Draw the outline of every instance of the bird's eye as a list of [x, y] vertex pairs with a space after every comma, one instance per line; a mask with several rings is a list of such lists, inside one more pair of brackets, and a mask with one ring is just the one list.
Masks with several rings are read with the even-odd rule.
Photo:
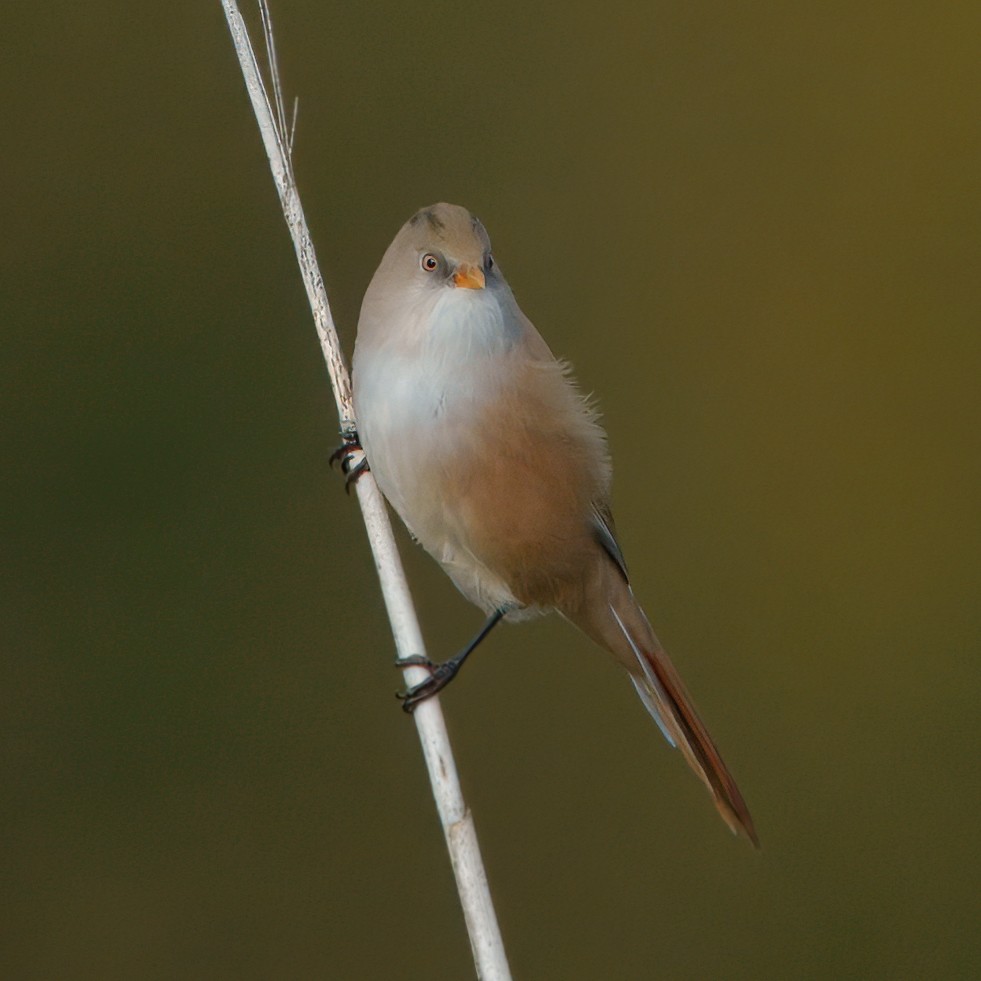
[[439, 260], [433, 253], [426, 253], [421, 260], [421, 267], [428, 272], [434, 272], [439, 266]]
[[495, 262], [494, 264], [494, 259], [492, 255], [488, 254], [485, 261], [485, 265], [487, 270], [493, 269]]

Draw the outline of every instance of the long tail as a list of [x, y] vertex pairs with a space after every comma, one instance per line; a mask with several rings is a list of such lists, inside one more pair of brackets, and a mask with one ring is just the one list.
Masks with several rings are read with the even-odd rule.
[[747, 805], [698, 713], [677, 671], [662, 647], [626, 582], [616, 574], [606, 577], [607, 610], [597, 609], [594, 604], [586, 617], [570, 617], [578, 626], [612, 652], [626, 667], [639, 696], [669, 742], [680, 750], [689, 765], [707, 787], [722, 818], [734, 833], [742, 834], [758, 849], [759, 843]]
[[611, 604], [610, 611], [634, 652], [640, 671], [630, 675], [638, 694], [670, 743], [680, 749], [688, 764], [708, 788], [723, 819], [734, 833], [743, 833], [758, 849], [759, 843], [747, 805], [703, 722], [699, 716], [679, 674], [663, 649], [658, 646], [648, 651], [636, 645], [624, 623]]

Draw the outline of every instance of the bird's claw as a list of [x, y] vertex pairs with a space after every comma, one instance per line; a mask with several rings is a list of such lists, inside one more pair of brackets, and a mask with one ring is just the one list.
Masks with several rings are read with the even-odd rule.
[[412, 666], [424, 667], [431, 672], [428, 678], [402, 692], [396, 693], [396, 697], [401, 701], [403, 710], [411, 715], [419, 703], [435, 695], [455, 677], [460, 665], [452, 660], [439, 664], [434, 663], [422, 655], [411, 655], [397, 660], [396, 665], [401, 668]]
[[345, 475], [345, 492], [349, 494], [351, 485], [365, 472], [370, 469], [368, 462], [356, 431], [351, 430], [342, 433], [343, 443], [329, 456], [329, 463], [332, 468], [335, 463], [339, 462], [341, 470]]

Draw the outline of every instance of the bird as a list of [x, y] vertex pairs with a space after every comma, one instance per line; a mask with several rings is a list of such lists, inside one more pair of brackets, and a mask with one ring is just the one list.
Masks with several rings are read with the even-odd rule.
[[498, 621], [518, 622], [554, 610], [617, 660], [666, 738], [706, 786], [727, 826], [760, 847], [747, 805], [675, 669], [633, 593], [615, 529], [610, 500], [612, 471], [606, 436], [592, 402], [579, 391], [568, 363], [558, 358], [520, 308], [494, 256], [485, 226], [464, 207], [441, 202], [418, 211], [404, 224], [387, 249], [364, 295], [351, 368], [356, 433], [350, 442], [360, 447], [381, 491], [413, 537], [439, 563], [462, 594], [488, 615], [484, 626], [471, 643], [446, 663], [434, 664], [419, 656], [400, 661], [425, 665], [432, 673], [402, 696], [407, 711], [442, 689]]

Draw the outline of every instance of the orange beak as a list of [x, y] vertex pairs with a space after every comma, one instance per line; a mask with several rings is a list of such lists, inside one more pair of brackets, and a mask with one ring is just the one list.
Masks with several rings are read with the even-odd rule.
[[470, 289], [483, 289], [485, 286], [485, 277], [483, 272], [480, 268], [463, 263], [457, 268], [452, 277], [455, 286]]

